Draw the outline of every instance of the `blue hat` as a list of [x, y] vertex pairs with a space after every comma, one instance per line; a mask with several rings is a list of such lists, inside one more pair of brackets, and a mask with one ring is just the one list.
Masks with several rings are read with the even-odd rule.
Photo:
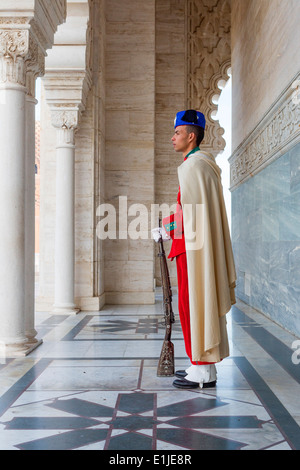
[[193, 110], [189, 110], [185, 111], [182, 111], [177, 113], [174, 121], [174, 129], [178, 126], [185, 125], [191, 125], [198, 126], [204, 128], [205, 128], [205, 123], [206, 123], [204, 115], [200, 112]]

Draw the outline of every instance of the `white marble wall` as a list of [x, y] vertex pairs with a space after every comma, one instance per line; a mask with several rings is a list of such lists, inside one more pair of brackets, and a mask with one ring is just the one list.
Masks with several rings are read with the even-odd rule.
[[[155, 146], [154, 135], [155, 113], [155, 1], [140, 2], [135, 0], [125, 2], [121, 0], [113, 0], [106, 3], [106, 40], [105, 63], [106, 93], [105, 104], [106, 135], [105, 154], [105, 202], [114, 205], [119, 215], [119, 197], [126, 197], [128, 206], [135, 203], [144, 204], [149, 210], [154, 200], [154, 164]], [[146, 240], [132, 240], [129, 236], [124, 240], [107, 240], [103, 241], [104, 253], [105, 298], [107, 303], [154, 303], [153, 274], [153, 265], [154, 257], [153, 242], [150, 237]]]
[[299, 26], [300, 16], [299, 0], [232, 0], [232, 36], [233, 98], [233, 111], [232, 115], [233, 125], [232, 147], [234, 151], [255, 127], [295, 75], [299, 73], [300, 53], [300, 30]]
[[[175, 153], [171, 144], [171, 138], [174, 132], [173, 124], [176, 113], [186, 107], [186, 98], [185, 89], [186, 85], [185, 68], [185, 54], [186, 50], [185, 29], [185, 0], [176, 1], [170, 0], [156, 0], [156, 6], [156, 88], [155, 145], [155, 200], [158, 205], [165, 203], [171, 206], [177, 201], [178, 184], [177, 168], [182, 162], [182, 156]], [[174, 261], [169, 263], [169, 268], [172, 286], [177, 285], [176, 265]], [[160, 270], [159, 261], [156, 256], [155, 278], [160, 285]], [[167, 242], [166, 247], [167, 254], [171, 247], [171, 243]]]

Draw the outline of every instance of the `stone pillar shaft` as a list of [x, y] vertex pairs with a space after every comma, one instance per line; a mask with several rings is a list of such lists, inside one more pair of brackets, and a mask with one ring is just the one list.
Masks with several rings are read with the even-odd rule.
[[54, 0], [48, 4], [47, 9], [41, 9], [42, 0], [34, 2], [22, 1], [22, 10], [14, 11], [13, 2], [0, 0], [0, 224], [0, 357], [14, 357], [26, 355], [40, 343], [35, 339], [34, 318], [34, 214], [35, 199], [34, 195], [35, 131], [34, 90], [36, 77], [43, 72], [46, 50], [53, 43], [56, 26], [63, 21], [66, 15], [65, 0]]
[[26, 338], [24, 328], [24, 314], [25, 292], [24, 278], [25, 270], [25, 220], [24, 216], [25, 204], [24, 198], [25, 186], [25, 87], [16, 83], [2, 82], [0, 84], [0, 218], [1, 222], [0, 239], [0, 296], [1, 300], [0, 317], [1, 326], [0, 341], [1, 355], [13, 349], [23, 352], [26, 348]]
[[75, 128], [70, 128], [62, 127], [57, 129], [56, 166], [56, 216], [55, 239], [55, 297], [54, 312], [59, 313], [76, 313], [80, 310], [76, 308], [74, 300], [74, 277], [75, 255], [75, 230], [74, 226], [75, 206], [74, 176], [75, 170], [75, 146], [74, 141]]
[[27, 94], [25, 102], [26, 134], [25, 178], [26, 179], [25, 190], [25, 294], [25, 333], [29, 343], [34, 345], [38, 342], [35, 337], [37, 333], [35, 329], [35, 320], [34, 316], [35, 306], [35, 138], [35, 107], [37, 102], [34, 96], [34, 89], [31, 93]]

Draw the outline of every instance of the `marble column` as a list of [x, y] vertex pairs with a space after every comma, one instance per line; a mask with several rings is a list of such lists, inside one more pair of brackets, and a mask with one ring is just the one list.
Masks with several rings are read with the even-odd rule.
[[25, 61], [29, 48], [29, 31], [0, 31], [0, 171], [0, 218], [1, 222], [0, 239], [0, 297], [1, 301], [0, 312], [0, 351], [2, 355], [13, 352], [22, 354], [28, 349], [24, 320], [25, 288], [25, 203], [24, 199], [25, 189], [25, 100], [26, 96], [25, 77]]
[[25, 173], [25, 294], [25, 333], [28, 340], [28, 344], [35, 346], [41, 344], [42, 340], [36, 340], [37, 331], [35, 329], [35, 320], [34, 316], [35, 308], [35, 108], [37, 101], [35, 98], [35, 85], [37, 76], [43, 71], [31, 59], [27, 64], [27, 75], [26, 79], [27, 85], [27, 93], [25, 101], [26, 138]]
[[[1, 225], [0, 236], [0, 357], [17, 357], [29, 354], [40, 342], [35, 339], [36, 332], [34, 328], [34, 247], [33, 243], [34, 237], [34, 146], [35, 139], [34, 126], [34, 103], [32, 91], [35, 80], [35, 73], [43, 68], [46, 51], [53, 44], [55, 28], [64, 20], [66, 13], [65, 0], [53, 0], [45, 10], [41, 8], [42, 0], [38, 0], [34, 3], [24, 0], [18, 10], [14, 10], [15, 5], [11, 2], [0, 0], [0, 221]], [[29, 81], [32, 86], [28, 89]]]
[[57, 130], [56, 161], [56, 216], [55, 239], [55, 294], [54, 313], [69, 314], [76, 314], [81, 310], [75, 306], [74, 293], [75, 249], [75, 228], [74, 224], [75, 210], [75, 192], [74, 188], [75, 170], [75, 132], [78, 125], [78, 110], [72, 111], [52, 111], [52, 123]]

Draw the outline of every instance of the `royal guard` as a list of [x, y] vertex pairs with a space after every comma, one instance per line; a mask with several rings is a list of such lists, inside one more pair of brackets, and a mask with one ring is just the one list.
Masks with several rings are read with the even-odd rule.
[[184, 370], [175, 371], [177, 378], [173, 383], [175, 387], [185, 389], [215, 387], [217, 378], [215, 364], [229, 356], [229, 348], [226, 323], [226, 315], [235, 301], [236, 273], [221, 180], [221, 171], [212, 155], [199, 149], [204, 136], [205, 118], [203, 114], [193, 109], [177, 113], [174, 124], [175, 131], [172, 140], [174, 150], [183, 154], [183, 162], [178, 168], [179, 189], [175, 214], [163, 220], [163, 227], [152, 230], [154, 240], [158, 241], [159, 237], [172, 240], [172, 244], [169, 259], [176, 259], [178, 287], [178, 308], [186, 352], [191, 364]]

